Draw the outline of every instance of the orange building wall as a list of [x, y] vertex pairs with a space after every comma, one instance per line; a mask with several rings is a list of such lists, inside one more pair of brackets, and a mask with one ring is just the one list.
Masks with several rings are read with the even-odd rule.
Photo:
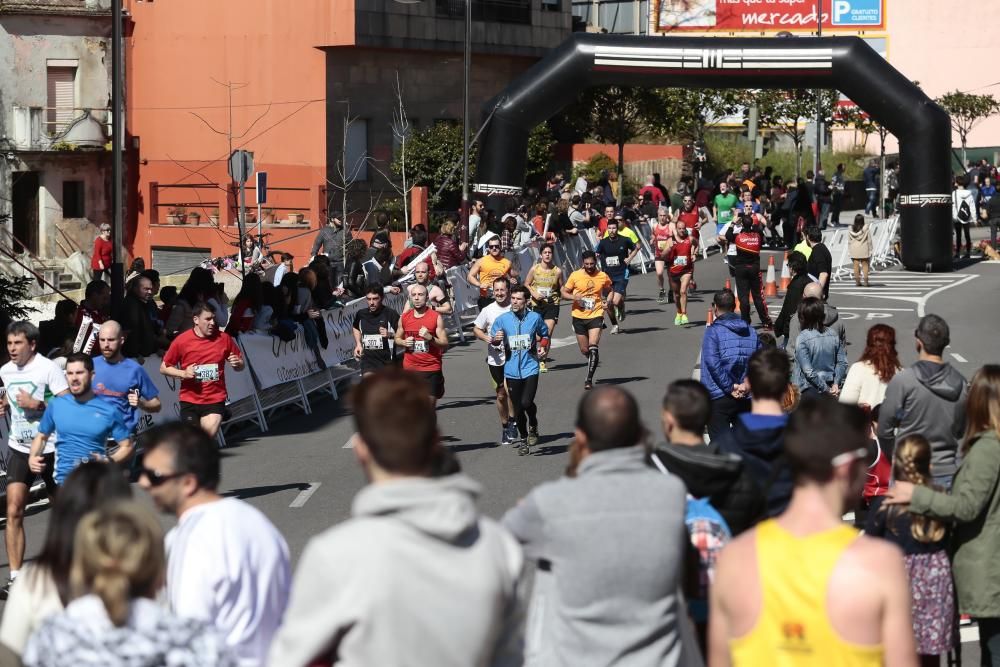
[[[229, 90], [216, 82], [234, 82], [232, 117], [233, 147], [254, 151], [256, 169], [269, 172], [269, 186], [306, 188], [305, 192], [272, 192], [278, 201], [267, 206], [306, 210], [312, 228], [317, 229], [322, 212], [315, 190], [323, 185], [326, 173], [326, 71], [324, 47], [354, 43], [354, 0], [295, 0], [294, 10], [286, 0], [245, 0], [239, 3], [196, 0], [129, 1], [128, 7], [133, 25], [126, 46], [128, 132], [140, 142], [136, 159], [138, 199], [132, 217], [132, 255], [150, 258], [151, 245], [178, 245], [175, 231], [149, 224], [164, 220], [167, 210], [150, 211], [150, 184], [227, 184], [226, 161], [230, 148], [226, 134], [230, 125]], [[185, 235], [198, 234], [192, 245], [200, 246], [208, 238], [214, 255], [229, 253], [234, 230], [189, 228]], [[225, 190], [171, 190], [160, 193], [160, 201], [208, 200], [205, 210], [226, 202]], [[298, 256], [308, 251], [308, 238], [285, 247]]]

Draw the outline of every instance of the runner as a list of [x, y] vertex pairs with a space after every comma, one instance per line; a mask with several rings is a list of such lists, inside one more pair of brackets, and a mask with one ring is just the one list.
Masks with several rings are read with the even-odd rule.
[[217, 434], [226, 411], [225, 363], [229, 363], [235, 371], [241, 371], [245, 365], [240, 349], [229, 335], [219, 331], [215, 321], [215, 314], [209, 305], [203, 302], [197, 302], [192, 309], [194, 327], [182, 333], [172, 342], [160, 365], [160, 371], [162, 375], [181, 379], [180, 400], [180, 420], [200, 426], [211, 438]]
[[669, 266], [670, 283], [677, 311], [674, 322], [675, 327], [689, 324], [687, 313], [688, 287], [693, 278], [693, 270], [695, 251], [694, 241], [684, 221], [679, 219], [675, 224], [675, 239], [666, 256], [666, 261]]
[[394, 333], [399, 327], [400, 316], [393, 308], [383, 305], [383, 289], [381, 285], [373, 284], [368, 287], [366, 294], [367, 308], [359, 310], [355, 315], [352, 329], [355, 342], [354, 358], [360, 361], [360, 369], [363, 376], [373, 373], [383, 367], [392, 365], [394, 360]]
[[[524, 284], [529, 289], [532, 296], [534, 310], [542, 316], [549, 331], [549, 338], [554, 337], [554, 330], [559, 318], [560, 294], [560, 288], [563, 281], [562, 269], [554, 264], [554, 247], [550, 242], [541, 246], [539, 254], [539, 262], [532, 266], [527, 275]], [[548, 361], [549, 345], [541, 347], [539, 357], [540, 373], [547, 373], [546, 361]]]
[[503, 369], [506, 357], [504, 347], [494, 344], [490, 334], [493, 324], [500, 315], [510, 310], [509, 291], [509, 280], [502, 276], [494, 280], [492, 287], [495, 302], [481, 310], [474, 323], [473, 332], [477, 338], [487, 343], [487, 353], [486, 362], [496, 396], [495, 400], [502, 427], [501, 445], [512, 444], [516, 438], [516, 426], [504, 377]]
[[[0, 419], [9, 411], [10, 419], [8, 445], [9, 450], [6, 475], [6, 514], [5, 543], [10, 569], [9, 579], [0, 590], [0, 599], [6, 599], [12, 582], [17, 578], [23, 562], [25, 547], [24, 514], [31, 486], [37, 477], [28, 464], [31, 445], [38, 432], [38, 426], [46, 407], [46, 402], [69, 391], [65, 376], [55, 363], [35, 351], [40, 336], [37, 327], [28, 321], [13, 322], [7, 327], [6, 338], [7, 350], [10, 360], [0, 368], [0, 379], [3, 383], [0, 393]], [[52, 474], [57, 437], [53, 437], [44, 450], [47, 467], [43, 479], [50, 497], [54, 497], [57, 487]]]
[[[674, 225], [670, 218], [668, 209], [661, 207], [658, 211], [657, 220], [651, 231], [650, 244], [654, 251], [654, 264], [658, 287], [658, 293], [657, 302], [662, 304], [668, 298], [664, 286], [664, 269], [666, 265], [665, 257], [673, 242], [674, 237], [673, 233]], [[673, 290], [669, 294], [668, 304], [674, 301]]]
[[729, 255], [733, 253], [728, 252], [728, 243], [725, 237], [725, 230], [729, 224], [733, 222], [735, 216], [735, 212], [739, 199], [737, 195], [729, 190], [728, 182], [723, 181], [719, 186], [719, 194], [713, 198], [714, 216], [718, 226], [717, 237], [718, 242], [723, 252], [724, 261], [728, 263]]
[[129, 433], [134, 436], [140, 420], [140, 410], [149, 413], [158, 413], [162, 407], [158, 390], [143, 367], [133, 359], [125, 358], [122, 352], [124, 337], [119, 324], [113, 320], [109, 320], [100, 326], [98, 339], [101, 355], [93, 360], [94, 372], [93, 385], [95, 395], [115, 406], [118, 410]]
[[534, 401], [538, 386], [539, 369], [538, 356], [539, 345], [543, 350], [549, 343], [549, 331], [541, 315], [528, 309], [529, 290], [524, 286], [517, 286], [511, 289], [510, 310], [497, 318], [490, 330], [495, 345], [503, 345], [506, 358], [504, 373], [510, 394], [517, 426], [519, 455], [530, 454], [530, 447], [537, 444], [539, 436], [538, 431], [537, 408]]
[[[408, 286], [408, 290], [415, 285], [422, 285], [428, 289], [428, 307], [440, 314], [451, 314], [453, 310], [452, 304], [441, 287], [430, 282], [430, 270], [427, 262], [420, 262], [415, 267], [413, 272], [415, 280], [415, 283]], [[409, 311], [412, 307], [409, 298], [404, 306], [403, 312]]]
[[581, 353], [589, 359], [587, 379], [584, 385], [585, 390], [592, 389], [594, 375], [599, 364], [599, 347], [604, 317], [604, 296], [612, 289], [612, 280], [607, 274], [598, 270], [596, 254], [592, 251], [585, 251], [581, 256], [582, 268], [572, 273], [561, 290], [561, 296], [573, 302], [572, 310], [573, 326]]
[[402, 315], [395, 336], [395, 343], [403, 349], [403, 369], [413, 372], [420, 376], [427, 382], [433, 406], [444, 396], [445, 386], [442, 368], [442, 357], [449, 344], [442, 318], [427, 306], [427, 288], [421, 285], [411, 287], [410, 298], [413, 308]]
[[470, 267], [467, 277], [469, 283], [480, 290], [480, 294], [477, 307], [481, 310], [490, 305], [493, 301], [490, 290], [494, 280], [499, 277], [504, 276], [511, 278], [516, 275], [510, 260], [504, 257], [500, 237], [494, 236], [488, 240], [486, 245], [488, 254], [476, 260]]
[[[43, 453], [50, 436], [57, 431], [59, 435], [55, 450], [55, 482], [60, 485], [77, 466], [95, 458], [101, 459], [108, 458], [117, 463], [125, 462], [132, 454], [130, 431], [126, 426], [121, 413], [114, 405], [96, 396], [92, 388], [94, 373], [93, 357], [83, 353], [73, 353], [67, 357], [65, 372], [70, 394], [56, 397], [47, 407], [41, 420], [29, 454], [29, 468], [36, 474], [42, 474], [51, 464]], [[117, 449], [107, 456], [107, 444], [110, 437], [117, 443]]]
[[619, 320], [624, 320], [624, 298], [628, 282], [627, 267], [640, 249], [632, 240], [618, 234], [619, 219], [609, 220], [607, 236], [598, 243], [595, 252], [600, 258], [606, 274], [611, 278], [613, 286], [612, 293], [609, 299], [609, 306], [608, 313], [612, 323], [611, 334], [619, 334]]
[[[674, 222], [683, 221], [691, 238], [693, 249], [692, 256], [696, 259], [700, 247], [701, 227], [713, 221], [710, 212], [706, 207], [696, 208], [693, 195], [686, 195], [682, 200], [682, 205], [674, 218]], [[694, 267], [692, 263], [691, 268], [690, 288], [693, 292], [697, 288], [694, 279]]]

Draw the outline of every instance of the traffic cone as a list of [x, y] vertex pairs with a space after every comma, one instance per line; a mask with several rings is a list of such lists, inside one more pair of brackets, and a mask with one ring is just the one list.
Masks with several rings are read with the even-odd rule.
[[724, 289], [728, 290], [732, 290], [731, 284], [731, 280], [730, 279], [726, 279], [724, 287]]
[[790, 270], [788, 264], [788, 253], [787, 250], [784, 254], [784, 259], [780, 277], [780, 291], [782, 294], [786, 293], [790, 282]]
[[706, 326], [711, 326], [714, 322], [715, 318], [714, 314], [714, 310], [710, 308], [708, 311], [706, 319]]
[[[739, 299], [734, 290], [734, 295], [736, 298], [736, 312], [740, 312], [741, 308]], [[725, 289], [732, 291], [731, 283], [730, 279], [726, 279], [725, 284]]]
[[770, 297], [777, 297], [777, 286], [775, 280], [775, 269], [774, 258], [772, 254], [769, 259], [764, 292], [765, 298]]

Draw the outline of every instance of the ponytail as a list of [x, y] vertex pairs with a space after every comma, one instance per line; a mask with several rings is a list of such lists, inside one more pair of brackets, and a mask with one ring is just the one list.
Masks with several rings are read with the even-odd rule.
[[[894, 456], [893, 471], [895, 479], [909, 482], [915, 485], [933, 488], [930, 476], [930, 443], [921, 435], [911, 435], [905, 437], [897, 443]], [[910, 532], [915, 541], [926, 544], [939, 542], [946, 536], [946, 529], [943, 523], [933, 518], [917, 514], [910, 514], [911, 523]], [[899, 515], [904, 511], [908, 511], [908, 506], [896, 506], [887, 508], [887, 522]]]

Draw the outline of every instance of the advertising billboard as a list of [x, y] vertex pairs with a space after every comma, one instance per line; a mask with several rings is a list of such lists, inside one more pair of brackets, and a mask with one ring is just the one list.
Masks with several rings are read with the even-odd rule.
[[[775, 33], [782, 32], [816, 33], [816, 0], [655, 0], [651, 14], [651, 33], [658, 34], [680, 33], [719, 34]], [[885, 0], [822, 0], [823, 32], [857, 33], [861, 31], [876, 31], [886, 27]]]

